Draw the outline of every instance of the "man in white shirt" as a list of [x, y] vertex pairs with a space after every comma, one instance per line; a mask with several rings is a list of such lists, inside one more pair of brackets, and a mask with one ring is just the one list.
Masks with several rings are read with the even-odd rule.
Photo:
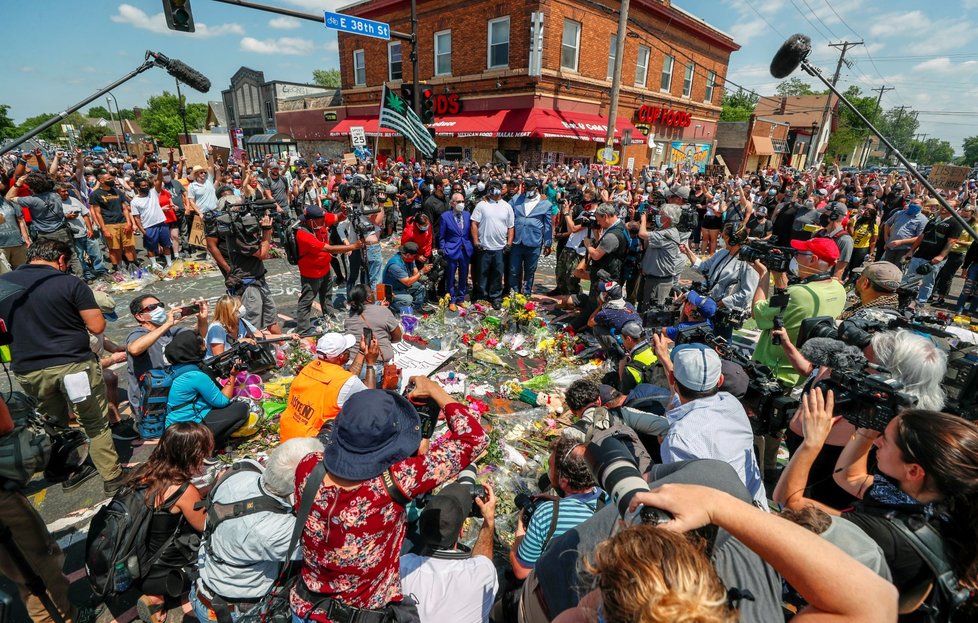
[[475, 295], [475, 299], [487, 298], [496, 309], [500, 308], [503, 291], [504, 252], [512, 246], [514, 235], [514, 215], [512, 207], [502, 199], [502, 185], [497, 179], [489, 183], [489, 191], [485, 199], [477, 204], [471, 218], [471, 227], [473, 244], [479, 251], [479, 278]]
[[217, 209], [218, 200], [214, 184], [214, 176], [213, 165], [209, 169], [199, 165], [193, 168], [189, 177], [190, 181], [187, 190], [187, 197], [190, 207], [204, 217], [209, 213]]
[[143, 244], [151, 263], [151, 267], [155, 269], [161, 268], [156, 261], [156, 254], [162, 254], [168, 268], [172, 263], [173, 248], [168, 226], [162, 209], [159, 202], [159, 196], [162, 189], [163, 179], [161, 167], [153, 182], [144, 177], [140, 177], [136, 183], [137, 195], [131, 200], [130, 205], [136, 225], [143, 234]]
[[[492, 552], [496, 498], [490, 486], [485, 484], [488, 499], [473, 498], [470, 487], [456, 482], [445, 487], [428, 501], [419, 519], [419, 530], [425, 541], [424, 555], [406, 554], [400, 559], [400, 571], [403, 594], [410, 595], [416, 600], [421, 623], [486, 623], [498, 588], [498, 577], [492, 561]], [[457, 542], [465, 520], [473, 509], [474, 504], [485, 518], [477, 540], [470, 553], [461, 549]]]

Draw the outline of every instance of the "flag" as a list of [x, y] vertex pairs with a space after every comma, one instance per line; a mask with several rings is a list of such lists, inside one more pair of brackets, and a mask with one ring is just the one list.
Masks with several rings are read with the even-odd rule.
[[411, 108], [411, 103], [407, 102], [385, 84], [383, 90], [379, 118], [379, 126], [397, 131], [408, 139], [420, 152], [429, 157], [435, 154], [437, 147], [427, 128], [423, 124], [418, 116]]

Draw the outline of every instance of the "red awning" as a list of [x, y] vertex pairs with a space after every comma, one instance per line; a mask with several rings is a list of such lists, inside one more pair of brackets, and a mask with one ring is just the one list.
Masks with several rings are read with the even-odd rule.
[[[437, 136], [456, 137], [519, 138], [565, 138], [598, 142], [605, 142], [607, 129], [607, 119], [597, 115], [582, 113], [568, 113], [547, 109], [519, 109], [482, 112], [468, 112], [450, 116], [438, 117], [432, 126]], [[362, 126], [367, 136], [396, 136], [396, 132], [386, 128], [379, 128], [377, 117], [348, 117], [334, 126], [328, 134], [332, 137], [349, 136], [351, 126]], [[626, 118], [619, 117], [616, 121], [615, 139], [620, 141], [623, 130], [631, 130], [635, 138], [641, 132]]]

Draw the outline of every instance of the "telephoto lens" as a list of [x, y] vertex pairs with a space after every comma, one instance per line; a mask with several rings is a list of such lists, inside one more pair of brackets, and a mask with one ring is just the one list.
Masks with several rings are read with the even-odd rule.
[[[648, 485], [640, 473], [633, 457], [624, 444], [616, 438], [610, 436], [602, 439], [600, 443], [589, 442], [585, 450], [585, 458], [595, 478], [603, 489], [610, 495], [622, 518], [626, 517], [630, 503], [635, 494], [642, 491], [649, 491]], [[671, 520], [670, 514], [657, 508], [643, 506], [640, 513], [641, 523], [661, 524]]]

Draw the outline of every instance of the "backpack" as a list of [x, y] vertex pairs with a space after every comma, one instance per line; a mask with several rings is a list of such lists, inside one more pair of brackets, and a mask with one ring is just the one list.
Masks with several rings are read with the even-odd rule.
[[9, 489], [18, 489], [24, 487], [30, 481], [34, 474], [43, 470], [48, 466], [52, 452], [52, 438], [36, 408], [36, 401], [31, 397], [21, 392], [13, 391], [6, 401], [14, 426], [13, 431], [0, 438], [0, 488]]
[[150, 369], [139, 377], [140, 393], [140, 399], [139, 410], [142, 415], [138, 425], [140, 436], [145, 439], [159, 438], [162, 434], [165, 427], [165, 421], [168, 397], [172, 383], [179, 375], [175, 373], [171, 367]]
[[[125, 487], [116, 494], [108, 504], [99, 509], [90, 524], [85, 549], [85, 568], [94, 593], [103, 600], [122, 593], [143, 579], [162, 554], [168, 550], [180, 531], [179, 525], [159, 549], [152, 553], [147, 551], [151, 521], [154, 511], [145, 502], [145, 488], [132, 489]], [[189, 484], [185, 482], [174, 495], [179, 497]]]
[[676, 229], [681, 232], [690, 232], [694, 230], [698, 221], [698, 215], [695, 208], [691, 204], [682, 205], [680, 217], [676, 225]]
[[291, 265], [297, 265], [300, 257], [297, 236], [298, 231], [301, 227], [300, 221], [296, 221], [287, 228], [283, 237], [283, 246], [287, 261]]

